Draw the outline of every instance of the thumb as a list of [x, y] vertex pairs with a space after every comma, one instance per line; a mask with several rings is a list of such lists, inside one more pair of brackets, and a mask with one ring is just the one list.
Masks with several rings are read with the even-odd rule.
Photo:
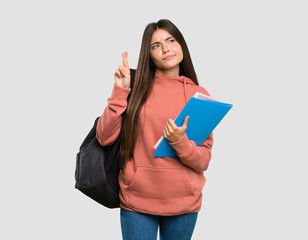
[[187, 128], [189, 116], [186, 116], [186, 118], [184, 120], [182, 127]]

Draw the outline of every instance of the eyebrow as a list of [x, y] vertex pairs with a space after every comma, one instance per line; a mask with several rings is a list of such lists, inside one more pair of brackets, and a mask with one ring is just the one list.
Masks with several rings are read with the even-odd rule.
[[[163, 41], [166, 41], [174, 37], [170, 36], [168, 37]], [[161, 42], [156, 41], [158, 42], [151, 43], [151, 46], [155, 44], [159, 44]]]

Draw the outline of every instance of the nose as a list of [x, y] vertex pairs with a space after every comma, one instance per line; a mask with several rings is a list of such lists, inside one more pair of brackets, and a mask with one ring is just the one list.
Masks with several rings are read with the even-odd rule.
[[162, 51], [165, 53], [169, 51], [169, 46], [165, 43], [163, 43], [162, 46]]

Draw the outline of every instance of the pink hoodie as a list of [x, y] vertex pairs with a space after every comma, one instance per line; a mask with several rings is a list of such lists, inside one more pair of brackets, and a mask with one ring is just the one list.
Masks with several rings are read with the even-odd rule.
[[[163, 128], [169, 118], [175, 119], [188, 100], [197, 91], [208, 95], [208, 92], [203, 88], [194, 84], [192, 80], [182, 76], [178, 77], [166, 78], [156, 73], [152, 92], [141, 110], [137, 130], [137, 139], [133, 158], [127, 164], [124, 178], [119, 177], [120, 191], [119, 195], [122, 207], [128, 210], [157, 215], [173, 215], [196, 212], [200, 210], [202, 199], [202, 191], [205, 181], [203, 173], [208, 167], [211, 156], [211, 152], [213, 141], [213, 137], [212, 132], [200, 147], [198, 146], [185, 135], [177, 142], [171, 144], [176, 151], [179, 159], [169, 158], [152, 157], [155, 151], [154, 145], [162, 135]], [[115, 84], [111, 97], [108, 100], [108, 105], [100, 119], [97, 126], [97, 138], [101, 145], [108, 145], [113, 143], [119, 134], [122, 120], [121, 114], [124, 112], [127, 106], [127, 99], [130, 89], [120, 87]]]

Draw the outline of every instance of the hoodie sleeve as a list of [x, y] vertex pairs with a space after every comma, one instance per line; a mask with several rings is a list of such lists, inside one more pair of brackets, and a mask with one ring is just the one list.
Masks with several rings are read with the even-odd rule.
[[[194, 141], [188, 139], [186, 134], [178, 141], [173, 143], [169, 143], [175, 150], [182, 163], [183, 163], [198, 172], [202, 172], [207, 169], [211, 158], [211, 152], [213, 144], [213, 132], [207, 138], [200, 146], [196, 146]], [[210, 96], [210, 95], [206, 89], [200, 86], [196, 89], [192, 88], [188, 90], [191, 97], [197, 91]]]
[[102, 146], [110, 145], [116, 140], [119, 135], [121, 128], [122, 117], [121, 114], [126, 110], [127, 106], [127, 98], [131, 90], [130, 88], [126, 88], [118, 86], [119, 85], [114, 84], [112, 95], [108, 99], [108, 104], [98, 122], [96, 131], [96, 135], [99, 142]]
[[183, 163], [198, 172], [202, 172], [206, 170], [208, 167], [211, 157], [211, 151], [213, 144], [213, 133], [211, 133], [207, 138], [200, 146], [196, 146], [195, 142], [191, 140], [188, 139], [186, 134], [178, 141], [170, 144], [176, 151], [178, 156]]

